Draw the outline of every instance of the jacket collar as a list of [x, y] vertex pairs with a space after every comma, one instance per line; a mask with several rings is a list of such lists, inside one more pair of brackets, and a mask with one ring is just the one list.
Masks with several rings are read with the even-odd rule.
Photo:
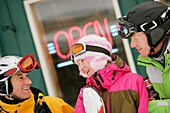
[[20, 108], [21, 111], [27, 108], [27, 106], [29, 106], [34, 105], [35, 101], [34, 100], [34, 95], [32, 94], [30, 98], [25, 100], [25, 101], [17, 103], [18, 104], [9, 104], [4, 102], [0, 100], [0, 104], [2, 105], [0, 105], [3, 110], [6, 111], [10, 112], [10, 113], [15, 111]]
[[[1, 96], [0, 98], [2, 102], [9, 104], [17, 104], [26, 100], [28, 99], [21, 100], [17, 99], [11, 100], [6, 99], [5, 96]], [[31, 87], [30, 89], [34, 96], [35, 102], [38, 100], [39, 93], [43, 93], [42, 94], [44, 93], [38, 89]]]
[[130, 70], [129, 66], [126, 63], [124, 67], [120, 69], [115, 63], [112, 63], [111, 65], [105, 68], [100, 70], [93, 75], [89, 78], [87, 78], [86, 82], [87, 84], [100, 90], [102, 89], [106, 89], [104, 88], [108, 89], [121, 75], [122, 74], [125, 72], [129, 72]]

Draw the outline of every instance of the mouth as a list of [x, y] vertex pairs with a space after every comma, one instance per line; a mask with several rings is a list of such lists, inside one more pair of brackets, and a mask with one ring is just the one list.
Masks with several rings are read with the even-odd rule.
[[24, 90], [30, 90], [30, 87], [25, 87]]
[[138, 49], [137, 48], [138, 52], [142, 50], [142, 48]]
[[83, 73], [87, 74], [89, 71], [88, 70]]

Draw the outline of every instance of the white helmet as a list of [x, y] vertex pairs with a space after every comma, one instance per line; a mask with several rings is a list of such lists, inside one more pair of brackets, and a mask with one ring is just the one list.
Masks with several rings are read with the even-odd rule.
[[[22, 59], [22, 57], [14, 56], [6, 56], [1, 58], [0, 59], [0, 96], [8, 95], [12, 93], [13, 87], [12, 89], [12, 85], [9, 79], [12, 75], [18, 71], [19, 69], [17, 66], [18, 62]], [[12, 70], [13, 68], [15, 71], [14, 73], [14, 70], [12, 74], [11, 75], [8, 71]]]

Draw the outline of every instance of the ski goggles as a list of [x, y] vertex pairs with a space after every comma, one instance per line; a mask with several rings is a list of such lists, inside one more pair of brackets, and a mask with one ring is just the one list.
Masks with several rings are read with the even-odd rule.
[[122, 17], [118, 19], [118, 33], [123, 39], [127, 39], [134, 35], [134, 32], [143, 32], [154, 29], [155, 28], [160, 25], [161, 25], [161, 23], [160, 18], [154, 20], [149, 22], [146, 22], [142, 24], [138, 25], [134, 25], [131, 23], [126, 21], [125, 18], [127, 17]]
[[124, 39], [128, 39], [129, 38], [134, 34], [135, 30], [134, 25], [132, 23], [125, 21], [125, 17], [122, 17], [117, 20], [118, 22], [118, 34]]
[[86, 52], [86, 51], [90, 51], [99, 52], [103, 53], [109, 56], [110, 56], [110, 52], [107, 50], [101, 47], [89, 45], [85, 45], [84, 43], [75, 43], [71, 45], [71, 59], [73, 63], [74, 61], [74, 57]]
[[10, 70], [5, 73], [5, 76], [9, 76], [14, 74], [20, 70], [24, 72], [29, 72], [35, 69], [37, 69], [41, 68], [38, 62], [34, 57], [34, 54], [30, 55], [28, 55], [24, 56], [19, 62], [18, 61], [17, 68], [10, 69]]

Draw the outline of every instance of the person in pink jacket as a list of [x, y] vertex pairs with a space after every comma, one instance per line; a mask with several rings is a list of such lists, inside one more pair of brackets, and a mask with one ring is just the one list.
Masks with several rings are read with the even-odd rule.
[[[111, 55], [112, 47], [110, 43], [103, 37], [94, 34], [90, 34], [82, 37], [78, 42], [72, 44], [71, 48], [72, 56], [71, 58], [74, 63], [78, 65], [78, 68], [80, 72], [80, 75], [87, 79], [86, 81], [87, 85], [80, 89], [80, 92], [76, 104], [75, 109], [75, 113], [131, 113], [148, 113], [148, 101], [149, 103], [148, 94], [144, 81], [142, 76], [131, 72], [129, 67], [122, 59], [115, 55]], [[89, 89], [87, 89], [90, 87], [100, 94], [97, 97], [94, 92]], [[102, 106], [105, 106], [103, 111]]]

